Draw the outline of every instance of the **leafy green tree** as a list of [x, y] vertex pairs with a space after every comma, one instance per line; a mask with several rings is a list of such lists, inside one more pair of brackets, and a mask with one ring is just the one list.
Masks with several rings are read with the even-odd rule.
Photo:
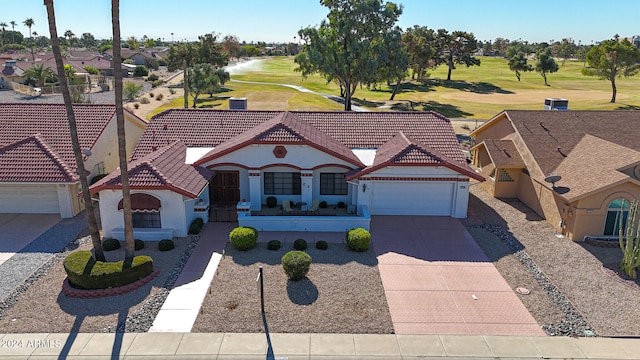
[[193, 65], [196, 58], [196, 53], [194, 45], [190, 43], [181, 43], [172, 45], [167, 56], [167, 66], [169, 71], [174, 71], [178, 69], [184, 69], [184, 75], [183, 85], [184, 91], [184, 108], [188, 108], [189, 84], [187, 79], [188, 75], [187, 75], [189, 67]]
[[[46, 7], [52, 46], [52, 51], [54, 55], [58, 75], [60, 80], [65, 107], [69, 124], [72, 146], [77, 168], [82, 169], [85, 167], [77, 130], [77, 125], [72, 104], [70, 92], [64, 75], [63, 62], [59, 40], [57, 33], [53, 0], [43, 0]], [[90, 200], [86, 202], [85, 210], [90, 234], [94, 251], [94, 257], [96, 261], [106, 261], [103, 250], [94, 209]], [[79, 171], [79, 178], [84, 199], [91, 199], [86, 171]]]
[[545, 86], [548, 86], [547, 78], [547, 74], [557, 72], [559, 68], [551, 53], [551, 49], [547, 47], [543, 50], [539, 51], [536, 55], [536, 61], [535, 70], [543, 77]]
[[509, 59], [509, 69], [514, 72], [519, 82], [521, 79], [521, 72], [529, 72], [534, 70], [532, 65], [527, 63], [527, 58], [523, 52], [519, 52]]
[[216, 91], [220, 88], [220, 81], [215, 72], [217, 70], [213, 65], [205, 63], [199, 63], [190, 68], [185, 79], [189, 84], [189, 93], [193, 100], [193, 108], [196, 108], [198, 98], [200, 94], [211, 92], [212, 93]]
[[382, 41], [387, 45], [381, 48], [382, 52], [380, 55], [380, 67], [378, 73], [379, 79], [386, 81], [388, 85], [395, 83], [392, 93], [389, 100], [393, 100], [400, 89], [401, 84], [408, 74], [408, 68], [409, 58], [406, 47], [402, 43], [402, 31], [398, 26], [395, 29], [387, 33], [385, 40]]
[[564, 66], [566, 60], [574, 56], [576, 52], [577, 47], [573, 39], [567, 38], [563, 38], [557, 47], [557, 51], [558, 57], [562, 58], [562, 66]]
[[50, 67], [46, 67], [42, 64], [35, 64], [30, 68], [24, 71], [24, 75], [30, 78], [35, 79], [39, 87], [43, 87], [46, 81], [46, 80], [54, 78], [54, 72]]
[[141, 65], [139, 65], [134, 68], [133, 75], [135, 77], [139, 77], [146, 76], [148, 75], [148, 71], [146, 67]]
[[213, 87], [209, 89], [208, 94], [209, 92], [210, 97], [213, 97], [213, 93], [216, 92], [220, 91], [222, 85], [223, 85], [230, 80], [230, 74], [222, 68], [218, 68], [215, 70], [215, 74], [217, 77], [219, 82], [219, 86], [216, 88]]
[[213, 33], [208, 33], [198, 37], [199, 42], [195, 43], [197, 54], [196, 63], [205, 63], [220, 67], [228, 64], [228, 54], [224, 53], [222, 45], [217, 41], [217, 37]]
[[409, 63], [409, 67], [412, 71], [412, 78], [422, 79], [426, 72], [426, 69], [433, 67], [435, 65], [434, 56], [436, 52], [435, 45], [435, 31], [424, 26], [420, 26], [416, 25], [412, 28], [408, 28], [402, 36], [402, 41], [406, 49]]
[[123, 95], [125, 99], [130, 100], [134, 100], [138, 93], [142, 90], [142, 86], [137, 84], [133, 82], [126, 82], [123, 88]]
[[587, 53], [586, 58], [589, 67], [582, 69], [583, 75], [590, 76], [596, 76], [604, 80], [608, 80], [611, 82], [612, 92], [611, 104], [616, 102], [617, 89], [615, 79], [621, 76], [629, 77], [637, 74], [640, 69], [640, 51], [632, 44], [628, 40], [624, 39], [622, 41], [610, 40], [603, 41], [600, 45], [595, 46]]
[[71, 83], [75, 79], [76, 73], [76, 72], [73, 67], [69, 64], [65, 64], [64, 67], [64, 75]]
[[140, 45], [136, 37], [134, 36], [132, 36], [127, 39], [126, 43], [129, 49], [134, 50], [138, 49]]
[[99, 74], [99, 70], [96, 67], [88, 65], [86, 66], [84, 66], [83, 69], [89, 74], [93, 75], [97, 75]]
[[300, 53], [294, 58], [298, 66], [295, 71], [301, 71], [303, 78], [314, 73], [319, 73], [329, 82], [334, 81], [338, 82], [344, 95], [344, 110], [351, 110], [352, 95], [360, 84], [368, 84], [374, 82], [384, 61], [380, 57], [385, 47], [390, 46], [386, 42], [392, 38], [386, 35], [395, 28], [394, 26], [402, 12], [402, 7], [394, 3], [381, 0], [320, 0], [321, 4], [329, 9], [328, 19], [323, 20], [318, 28], [307, 27], [298, 32], [299, 38], [305, 42]]
[[98, 41], [95, 38], [91, 33], [86, 32], [81, 35], [80, 39], [80, 43], [81, 43], [83, 47], [88, 48], [86, 49], [94, 48], [98, 45]]
[[244, 45], [240, 47], [239, 53], [239, 57], [254, 57], [260, 55], [260, 51], [256, 46], [252, 45]]
[[237, 36], [231, 35], [226, 35], [223, 39], [221, 43], [222, 48], [225, 53], [231, 58], [238, 58], [240, 50], [240, 46], [239, 41]]
[[462, 64], [468, 67], [473, 66], [480, 66], [480, 60], [474, 57], [473, 54], [478, 48], [477, 41], [472, 33], [461, 31], [455, 31], [450, 34], [446, 29], [439, 29], [436, 36], [437, 40], [438, 52], [436, 58], [437, 65], [443, 64], [447, 64], [448, 68], [447, 81], [451, 80], [451, 74], [454, 69], [456, 64]]
[[0, 26], [2, 30], [2, 35], [0, 45], [0, 52], [2, 52], [2, 48], [4, 47], [6, 32], [6, 27], [8, 26], [6, 22], [0, 22]]

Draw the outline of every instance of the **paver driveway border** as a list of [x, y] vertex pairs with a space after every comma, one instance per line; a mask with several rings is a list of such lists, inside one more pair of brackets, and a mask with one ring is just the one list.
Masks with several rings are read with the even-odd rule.
[[378, 266], [396, 334], [512, 335], [545, 336], [544, 332], [459, 220], [448, 217], [416, 216], [373, 216], [371, 224], [372, 243], [379, 262]]

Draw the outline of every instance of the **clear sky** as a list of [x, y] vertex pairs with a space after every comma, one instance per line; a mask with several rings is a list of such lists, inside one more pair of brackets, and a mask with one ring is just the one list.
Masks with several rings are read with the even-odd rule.
[[[533, 1], [497, 0], [397, 0], [405, 7], [398, 23], [403, 29], [416, 25], [426, 26], [433, 29], [444, 28], [450, 31], [459, 30], [473, 32], [478, 40], [493, 40], [498, 37], [539, 42], [569, 38], [586, 44], [612, 38], [615, 33], [626, 38], [640, 33], [639, 9], [640, 0], [541, 0]], [[298, 30], [304, 27], [318, 25], [329, 11], [316, 0], [120, 0], [122, 38], [147, 36], [155, 39], [162, 38], [166, 41], [196, 40], [197, 36], [205, 33], [234, 34], [242, 41], [288, 42], [294, 40]], [[70, 29], [78, 37], [85, 32], [91, 33], [98, 39], [111, 37], [110, 0], [54, 0], [59, 35]], [[28, 36], [28, 30], [22, 23], [27, 18], [33, 18], [35, 24], [31, 29], [41, 35], [49, 36], [46, 11], [42, 0], [0, 0], [0, 23], [14, 21], [18, 24], [15, 29]]]

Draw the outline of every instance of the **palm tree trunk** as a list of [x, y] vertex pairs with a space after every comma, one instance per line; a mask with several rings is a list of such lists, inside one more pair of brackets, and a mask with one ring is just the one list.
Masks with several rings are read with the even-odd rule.
[[67, 80], [64, 75], [64, 69], [60, 46], [57, 34], [54, 9], [53, 0], [43, 0], [47, 10], [52, 47], [65, 105], [69, 123], [72, 145], [80, 180], [83, 197], [85, 201], [86, 214], [90, 233], [94, 250], [94, 256], [97, 261], [105, 261], [105, 259], [97, 224], [96, 217], [91, 199], [86, 172], [84, 170], [84, 164], [80, 147], [77, 130], [77, 126], [72, 105], [69, 89], [67, 85]]
[[[114, 69], [116, 118], [117, 122], [117, 131], [119, 160], [123, 198], [124, 231], [125, 239], [125, 265], [131, 265], [135, 252], [133, 233], [131, 202], [127, 166], [126, 141], [124, 123], [123, 100], [123, 85], [122, 72]], [[114, 68], [121, 63], [121, 40], [119, 14], [119, 0], [112, 0], [112, 18], [113, 40], [113, 60]]]
[[184, 101], [184, 108], [187, 109], [189, 101], [188, 100], [189, 89], [188, 84], [188, 72], [187, 61], [183, 59], [183, 81]]

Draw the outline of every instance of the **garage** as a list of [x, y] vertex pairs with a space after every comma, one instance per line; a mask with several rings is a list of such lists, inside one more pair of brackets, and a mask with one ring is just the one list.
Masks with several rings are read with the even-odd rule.
[[0, 204], [3, 204], [0, 208], [0, 213], [31, 213], [54, 214], [60, 214], [60, 209], [57, 191], [55, 184], [0, 184]]
[[372, 184], [370, 213], [373, 215], [422, 215], [445, 216], [452, 216], [452, 209], [454, 198], [454, 183], [447, 182], [386, 181], [388, 182], [376, 182]]

